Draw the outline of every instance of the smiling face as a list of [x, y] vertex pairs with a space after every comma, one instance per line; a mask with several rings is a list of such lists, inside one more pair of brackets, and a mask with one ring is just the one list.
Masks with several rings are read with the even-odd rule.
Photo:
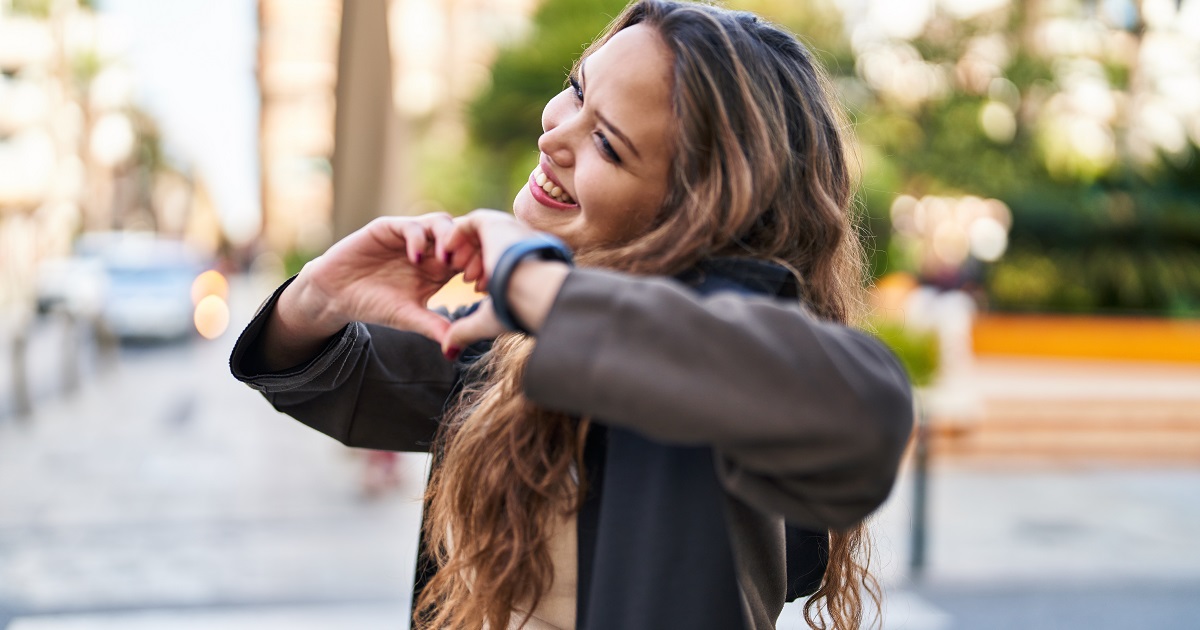
[[575, 248], [624, 243], [650, 226], [665, 197], [671, 164], [674, 130], [671, 97], [671, 55], [653, 27], [639, 24], [623, 29], [581, 63], [579, 75], [571, 77], [571, 85], [548, 102], [542, 114], [543, 133], [538, 142], [541, 161], [514, 201], [514, 214], [532, 227], [554, 234]]

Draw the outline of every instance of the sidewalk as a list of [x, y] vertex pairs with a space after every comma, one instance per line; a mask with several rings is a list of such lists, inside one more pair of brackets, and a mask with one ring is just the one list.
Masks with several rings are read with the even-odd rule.
[[[197, 614], [235, 615], [262, 610], [262, 619], [287, 619], [293, 606], [319, 618], [323, 606], [333, 606], [337, 616], [359, 605], [371, 615], [404, 620], [411, 588], [424, 460], [422, 456], [402, 457], [406, 482], [396, 493], [371, 501], [360, 494], [361, 458], [338, 443], [278, 414], [256, 393], [228, 376], [227, 356], [236, 334], [260, 298], [244, 291], [236, 296], [234, 328], [218, 341], [124, 349], [114, 370], [88, 376], [77, 396], [42, 399], [28, 422], [0, 416], [0, 626], [60, 622], [107, 628], [105, 619], [160, 609], [181, 623]], [[51, 616], [81, 614], [83, 620]]]
[[[398, 492], [372, 502], [359, 494], [360, 461], [339, 444], [273, 411], [259, 395], [229, 378], [226, 361], [234, 332], [217, 341], [159, 348], [124, 349], [116, 371], [90, 375], [77, 397], [44, 401], [29, 424], [0, 416], [0, 628], [11, 630], [284, 630], [405, 628], [414, 560], [423, 458], [404, 457], [406, 483]], [[906, 468], [886, 505], [873, 519], [876, 543], [872, 566], [888, 593], [883, 627], [889, 630], [1036, 628], [1073, 630], [1138, 627], [1184, 630], [1200, 615], [1200, 465], [1042, 457], [1033, 461], [959, 456], [934, 459], [930, 477], [928, 563], [923, 581], [909, 581], [912, 481]], [[1042, 363], [981, 365], [975, 389], [997, 400], [1015, 394], [1048, 399], [1066, 392], [1115, 401], [1126, 394], [1190, 405], [1192, 372], [1158, 368], [1132, 379], [1118, 365], [1093, 374]], [[239, 330], [265, 290], [239, 288], [231, 331]], [[798, 605], [787, 608], [778, 628], [804, 629]]]

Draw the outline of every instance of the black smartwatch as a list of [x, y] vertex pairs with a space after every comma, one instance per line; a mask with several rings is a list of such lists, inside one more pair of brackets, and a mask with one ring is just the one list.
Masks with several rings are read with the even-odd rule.
[[501, 324], [508, 329], [528, 335], [532, 333], [516, 319], [507, 300], [507, 292], [513, 271], [523, 260], [532, 257], [542, 260], [560, 261], [569, 265], [573, 264], [573, 255], [570, 249], [559, 239], [546, 234], [540, 234], [511, 244], [500, 256], [489, 279], [487, 287], [495, 315]]

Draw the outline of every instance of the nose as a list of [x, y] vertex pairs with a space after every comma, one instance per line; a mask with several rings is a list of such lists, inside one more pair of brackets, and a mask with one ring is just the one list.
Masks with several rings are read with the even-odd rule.
[[542, 120], [543, 133], [538, 140], [538, 146], [541, 152], [547, 156], [554, 165], [563, 168], [571, 168], [574, 163], [574, 132], [571, 125], [572, 113], [569, 107], [563, 107], [558, 97], [549, 101], [543, 111]]

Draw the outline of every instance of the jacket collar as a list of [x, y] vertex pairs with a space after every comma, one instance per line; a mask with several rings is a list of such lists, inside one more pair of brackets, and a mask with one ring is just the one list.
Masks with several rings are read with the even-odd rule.
[[678, 279], [692, 286], [706, 285], [715, 281], [733, 282], [755, 293], [781, 297], [797, 298], [800, 294], [800, 287], [796, 278], [789, 269], [777, 263], [756, 258], [727, 256], [703, 259], [692, 268], [678, 275]]

